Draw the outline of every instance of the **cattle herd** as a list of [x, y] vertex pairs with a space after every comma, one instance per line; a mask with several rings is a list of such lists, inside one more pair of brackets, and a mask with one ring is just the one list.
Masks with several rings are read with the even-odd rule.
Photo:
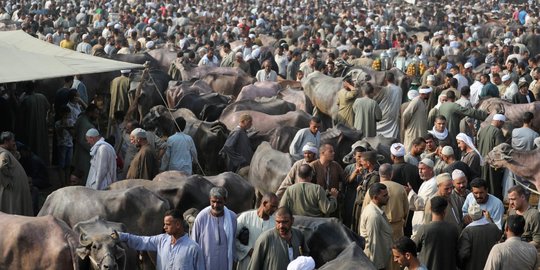
[[[379, 164], [392, 162], [390, 146], [403, 140], [379, 135], [371, 137], [339, 120], [339, 94], [349, 83], [360, 90], [373, 85], [374, 93], [369, 97], [378, 103], [387, 98], [388, 74], [392, 74], [403, 104], [409, 101], [407, 94], [415, 91], [428, 80], [414, 68], [425, 70], [428, 60], [445, 58], [442, 80], [453, 63], [465, 74], [463, 63], [474, 63], [474, 70], [468, 69], [471, 88], [476, 76], [491, 72], [488, 60], [495, 42], [508, 45], [513, 44], [517, 55], [540, 53], [540, 31], [535, 27], [533, 47], [516, 37], [523, 25], [517, 4], [515, 15], [505, 3], [498, 7], [496, 1], [457, 1], [460, 7], [469, 4], [466, 12], [445, 4], [456, 4], [450, 1], [345, 1], [235, 1], [185, 1], [185, 11], [180, 12], [184, 1], [153, 1], [146, 3], [127, 1], [99, 1], [115, 23], [102, 28], [111, 30], [97, 56], [125, 62], [145, 64], [144, 70], [133, 70], [129, 78], [129, 110], [124, 112], [126, 121], [135, 120], [146, 130], [166, 139], [176, 132], [175, 119], [182, 118], [187, 122], [183, 132], [192, 138], [198, 153], [192, 176], [176, 171], [161, 172], [153, 180], [129, 179], [114, 182], [103, 191], [76, 185], [61, 187], [48, 194], [35, 218], [0, 213], [0, 269], [92, 269], [109, 270], [155, 269], [156, 253], [135, 251], [121, 241], [118, 232], [149, 236], [163, 233], [163, 216], [168, 210], [177, 209], [184, 214], [186, 230], [190, 229], [199, 211], [208, 206], [210, 189], [222, 186], [228, 190], [227, 207], [238, 214], [257, 208], [262, 194], [276, 192], [296, 161], [290, 154], [290, 145], [299, 130], [309, 127], [313, 116], [322, 119], [320, 141], [334, 145], [335, 159], [343, 168], [354, 163], [354, 149], [360, 147], [377, 152]], [[334, 217], [312, 217], [296, 216], [293, 225], [301, 230], [318, 270], [376, 269], [364, 252], [364, 239]], [[94, 1], [43, 1], [30, 3], [0, 0], [0, 31], [21, 29], [51, 43], [58, 37], [58, 21], [50, 22], [51, 37], [45, 33], [42, 25], [37, 26], [32, 16], [25, 17], [22, 6], [31, 6], [29, 14], [42, 15], [41, 5], [62, 6], [57, 13], [64, 14], [63, 7], [81, 6], [81, 12], [72, 11], [78, 18], [81, 13], [90, 20], [89, 6], [94, 6]], [[525, 152], [514, 151], [510, 144], [499, 144], [485, 159], [495, 168], [507, 168], [540, 188], [540, 150]], [[489, 125], [497, 113], [507, 116], [502, 130], [509, 135], [513, 128], [522, 126], [524, 112], [534, 112], [531, 128], [540, 130], [540, 103], [515, 104], [498, 98], [487, 98], [478, 102], [477, 108], [489, 114], [486, 120], [474, 123], [477, 127]], [[236, 172], [227, 171], [225, 161], [219, 152], [246, 113], [252, 117], [252, 127], [247, 131], [253, 153], [250, 164]], [[85, 85], [89, 100], [101, 109], [101, 120], [107, 118], [110, 103], [114, 103], [108, 90], [119, 72], [77, 75]], [[257, 80], [255, 75], [268, 58], [277, 73], [282, 69], [274, 56], [286, 48], [287, 63], [299, 56], [298, 70], [312, 70], [308, 75], [292, 78], [281, 71], [276, 81]], [[53, 104], [58, 89], [62, 87], [63, 78], [52, 78], [36, 82], [35, 88]], [[19, 103], [8, 103], [8, 90], [21, 90], [18, 83], [0, 85], [0, 108], [3, 113]], [[231, 55], [224, 44], [233, 49], [229, 65], [201, 65], [215, 47], [219, 59], [228, 59]], [[70, 32], [79, 34], [77, 42], [84, 43], [93, 28], [78, 21]], [[255, 31], [243, 33], [246, 20], [236, 26], [242, 11]], [[145, 49], [139, 41], [127, 45], [132, 32], [143, 34]], [[537, 23], [536, 5], [530, 2], [528, 19]], [[417, 44], [430, 44], [427, 56], [416, 52]], [[171, 5], [179, 9], [173, 20], [164, 16]], [[379, 35], [389, 35], [388, 48], [380, 47]], [[119, 7], [145, 6], [131, 15]], [[185, 48], [178, 48], [183, 41], [184, 31], [193, 43]], [[139, 18], [126, 19], [135, 14], [140, 15], [145, 27], [136, 31]], [[154, 36], [159, 23], [149, 21], [147, 14], [157, 17], [162, 29]], [[107, 46], [116, 52], [125, 47], [131, 53], [119, 54], [106, 52]], [[494, 7], [494, 11], [482, 15], [483, 5]], [[93, 45], [98, 46], [102, 32], [97, 31]], [[404, 50], [408, 66], [399, 66]], [[225, 34], [231, 35], [237, 31], [240, 38], [224, 39]], [[337, 37], [338, 31], [342, 38], [325, 40], [324, 35]], [[369, 58], [369, 64], [358, 64], [361, 58]], [[101, 122], [95, 126], [101, 131], [107, 125]], [[0, 177], [0, 204], [4, 187]], [[225, 10], [222, 18], [217, 19], [221, 7]], [[442, 53], [435, 55], [435, 42]], [[257, 44], [248, 48], [246, 40]], [[359, 91], [357, 98], [364, 97], [363, 91]], [[368, 115], [369, 120], [375, 121], [375, 115]], [[240, 53], [243, 60], [234, 61]], [[220, 25], [222, 19], [231, 23]], [[309, 65], [311, 56], [317, 60]], [[170, 73], [173, 65], [177, 74]]]

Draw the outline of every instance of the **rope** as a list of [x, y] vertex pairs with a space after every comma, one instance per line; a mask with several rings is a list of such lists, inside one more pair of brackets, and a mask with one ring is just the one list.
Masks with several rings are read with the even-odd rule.
[[514, 182], [515, 183], [519, 184], [521, 186], [532, 193], [539, 195], [540, 195], [540, 192], [533, 189], [532, 189], [524, 184], [520, 181], [516, 179], [515, 174], [512, 173], [512, 179]]
[[[181, 130], [177, 124], [175, 120], [174, 122], [174, 117], [170, 108], [169, 107], [167, 102], [163, 95], [158, 88], [156, 83], [150, 72], [148, 63], [149, 62], [145, 63], [145, 71], [149, 71], [148, 72], [147, 74], [151, 82], [154, 86], [155, 89], [158, 93], [162, 101], [166, 108], [168, 113], [169, 113], [172, 120], [177, 129], [177, 130]], [[195, 161], [196, 164], [199, 169], [203, 175], [204, 176], [206, 176], [206, 174], [202, 168], [202, 167], [199, 162], [197, 157]], [[143, 77], [141, 81], [141, 83], [143, 83], [144, 77]]]

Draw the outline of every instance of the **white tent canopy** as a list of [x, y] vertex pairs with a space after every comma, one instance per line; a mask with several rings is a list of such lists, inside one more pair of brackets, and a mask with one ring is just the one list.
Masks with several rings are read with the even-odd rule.
[[143, 65], [111, 60], [99, 57], [92, 56], [66, 49], [60, 47], [35, 38], [27, 34], [23, 31], [7, 31], [5, 32], [0, 32], [0, 83], [4, 83], [61, 77], [79, 74], [86, 74], [113, 71], [124, 69], [143, 68]]

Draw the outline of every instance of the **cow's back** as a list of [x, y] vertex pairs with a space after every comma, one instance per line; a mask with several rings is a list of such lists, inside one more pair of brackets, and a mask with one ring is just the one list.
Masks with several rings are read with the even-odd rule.
[[100, 216], [109, 221], [118, 222], [125, 224], [129, 232], [142, 235], [149, 235], [161, 233], [162, 223], [161, 217], [169, 208], [169, 204], [166, 200], [149, 190], [140, 186], [121, 190], [111, 190], [99, 191], [84, 187], [66, 187], [53, 192], [47, 199], [38, 216], [51, 215], [65, 221], [71, 228], [79, 222], [88, 220], [96, 216]]
[[53, 270], [74, 269], [78, 269], [77, 257], [75, 253], [75, 249], [77, 244], [77, 236], [69, 227], [65, 222], [51, 216], [39, 217], [29, 217], [0, 213], [0, 269], [16, 269], [20, 270], [33, 269], [49, 269]]

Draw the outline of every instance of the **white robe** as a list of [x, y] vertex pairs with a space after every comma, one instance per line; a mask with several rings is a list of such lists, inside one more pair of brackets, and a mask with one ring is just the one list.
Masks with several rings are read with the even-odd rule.
[[261, 234], [267, 230], [274, 229], [275, 227], [275, 219], [274, 215], [270, 216], [268, 220], [264, 220], [257, 215], [257, 210], [250, 210], [252, 211], [243, 212], [237, 219], [237, 228], [236, 237], [243, 227], [246, 227], [249, 231], [249, 241], [247, 246], [240, 243], [237, 238], [235, 238], [236, 250], [236, 258], [238, 261], [237, 270], [243, 270], [247, 269], [251, 258], [248, 254], [250, 249], [254, 248], [255, 243], [258, 238]]
[[423, 182], [420, 187], [417, 195], [412, 189], [408, 196], [410, 210], [414, 211], [412, 222], [412, 235], [414, 236], [421, 225], [423, 225], [424, 215], [424, 208], [427, 202], [427, 200], [431, 198], [437, 191], [437, 186], [435, 177]]
[[88, 176], [86, 183], [86, 187], [92, 188], [98, 190], [103, 190], [111, 184], [116, 181], [116, 154], [114, 148], [109, 144], [105, 142], [102, 137], [99, 141], [97, 141], [90, 151], [91, 159], [90, 164], [91, 164]]
[[395, 84], [390, 84], [381, 91], [382, 97], [380, 101], [379, 106], [382, 112], [382, 117], [381, 121], [377, 122], [377, 135], [381, 135], [385, 137], [394, 138], [399, 138], [399, 118], [402, 95], [401, 89]]

